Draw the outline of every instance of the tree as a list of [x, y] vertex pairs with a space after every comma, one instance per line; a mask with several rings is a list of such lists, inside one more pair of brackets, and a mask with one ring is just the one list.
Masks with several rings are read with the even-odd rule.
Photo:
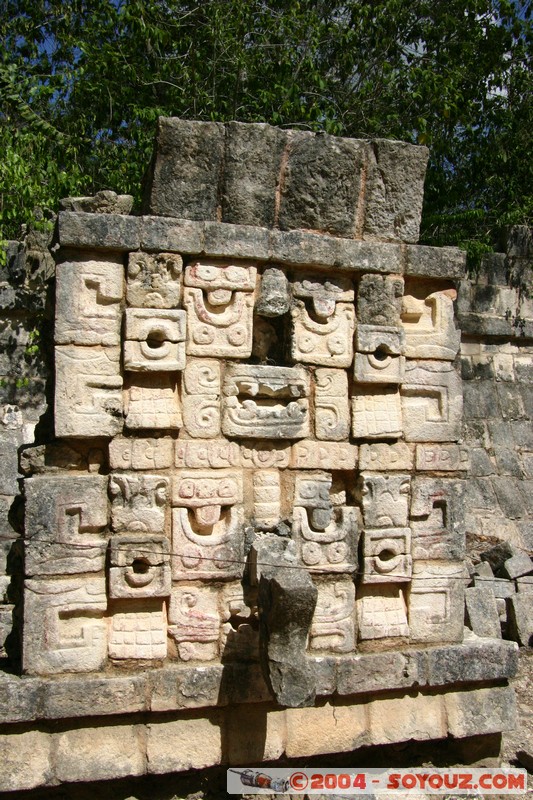
[[532, 163], [527, 157], [532, 129], [532, 29], [530, 0], [345, 0], [206, 0], [202, 3], [173, 0], [74, 0], [68, 5], [60, 0], [0, 0], [2, 59], [0, 63], [0, 139], [7, 156], [0, 170], [0, 221], [5, 235], [13, 235], [35, 205], [56, 206], [60, 195], [110, 188], [138, 196], [142, 173], [148, 162], [157, 118], [161, 114], [200, 119], [258, 121], [281, 125], [300, 125], [334, 134], [358, 137], [383, 136], [428, 144], [431, 149], [422, 237], [427, 243], [468, 244], [472, 251], [491, 245], [502, 222], [533, 222]]

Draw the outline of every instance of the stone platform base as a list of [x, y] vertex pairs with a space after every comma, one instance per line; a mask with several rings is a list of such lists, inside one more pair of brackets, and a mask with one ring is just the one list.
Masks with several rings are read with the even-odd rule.
[[460, 739], [476, 734], [491, 734], [513, 728], [515, 723], [514, 692], [508, 687], [490, 687], [478, 689], [434, 694], [423, 692], [389, 695], [367, 702], [327, 702], [322, 707], [301, 709], [280, 709], [268, 704], [245, 705], [197, 713], [164, 714], [78, 720], [45, 725], [37, 729], [19, 725], [0, 729], [0, 788], [5, 791], [57, 785], [66, 782], [92, 781], [184, 771], [223, 764], [238, 766], [276, 760], [283, 757], [294, 758], [352, 751], [365, 746], [444, 739], [448, 736]]

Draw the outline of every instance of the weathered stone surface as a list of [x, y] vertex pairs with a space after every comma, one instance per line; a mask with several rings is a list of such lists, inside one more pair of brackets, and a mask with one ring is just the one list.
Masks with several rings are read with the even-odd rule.
[[440, 739], [446, 737], [447, 729], [442, 697], [418, 693], [413, 696], [407, 695], [397, 699], [387, 698], [379, 698], [369, 703], [370, 734], [372, 744], [386, 744], [398, 741]]
[[218, 578], [225, 579], [239, 576], [242, 571], [243, 549], [243, 537], [242, 478], [238, 472], [219, 470], [215, 472], [185, 471], [175, 477], [173, 486], [172, 539], [172, 573], [174, 579]]
[[188, 121], [172, 118], [160, 118], [158, 125], [156, 155], [152, 168], [146, 199], [147, 210], [151, 214], [200, 220], [216, 220], [219, 203], [219, 176], [224, 154], [224, 126], [219, 123]]
[[412, 470], [414, 463], [414, 457], [413, 446], [401, 442], [393, 444], [382, 443], [368, 444], [362, 444], [359, 449], [359, 465], [361, 470], [370, 470], [381, 471]]
[[185, 360], [186, 316], [185, 311], [165, 309], [146, 309], [128, 308], [125, 315], [124, 364], [124, 369], [128, 371], [153, 372], [174, 372], [185, 368]]
[[409, 628], [407, 618], [407, 611], [404, 596], [399, 586], [386, 583], [380, 583], [375, 585], [363, 586], [358, 590], [356, 604], [359, 641], [370, 641], [384, 639], [406, 639], [409, 635]]
[[401, 301], [404, 285], [403, 279], [396, 276], [388, 277], [372, 274], [362, 275], [359, 285], [357, 301], [357, 316], [358, 324], [397, 327], [400, 323]]
[[122, 378], [120, 372], [120, 349], [116, 347], [85, 347], [77, 345], [57, 346], [55, 350], [56, 366], [55, 418], [55, 436], [66, 437], [93, 438], [100, 436], [112, 436], [120, 432], [123, 426], [122, 409]]
[[429, 361], [406, 362], [405, 380], [401, 388], [401, 396], [404, 431], [406, 440], [415, 442], [434, 441], [456, 441], [460, 437], [463, 407], [461, 379], [452, 365], [447, 362]]
[[103, 571], [107, 539], [103, 534], [107, 526], [109, 513], [106, 491], [107, 477], [99, 475], [37, 476], [25, 481], [26, 512], [25, 531], [25, 576], [60, 575]]
[[395, 387], [383, 390], [379, 393], [373, 388], [364, 389], [359, 387], [356, 395], [352, 399], [352, 435], [358, 439], [364, 438], [375, 439], [396, 439], [402, 435], [402, 414], [400, 394]]
[[459, 692], [452, 692], [444, 696], [444, 700], [448, 722], [448, 728], [451, 735], [459, 738], [515, 729], [516, 723], [516, 707], [514, 691], [510, 686], [504, 687], [482, 688], [475, 690]]
[[428, 684], [432, 686], [441, 686], [446, 684], [463, 683], [473, 683], [480, 681], [497, 680], [514, 677], [518, 668], [518, 647], [514, 642], [504, 641], [500, 638], [480, 640], [476, 638], [471, 641], [466, 639], [461, 645], [449, 645], [445, 647], [434, 647], [427, 651], [428, 677]]
[[402, 583], [410, 580], [412, 573], [411, 542], [411, 530], [407, 528], [378, 528], [374, 529], [366, 527], [363, 536], [363, 573], [362, 580], [364, 584]]
[[280, 268], [274, 267], [268, 267], [263, 271], [258, 298], [254, 309], [257, 314], [269, 318], [281, 316], [287, 313], [290, 307], [290, 298], [288, 281], [286, 275]]
[[404, 474], [387, 476], [379, 474], [372, 474], [363, 472], [360, 476], [363, 514], [364, 524], [368, 528], [406, 527], [408, 514], [408, 502], [410, 487], [410, 476]]
[[290, 132], [264, 124], [244, 124], [230, 121], [225, 127], [225, 150], [224, 179], [222, 195], [222, 218], [224, 222], [272, 227], [275, 221], [276, 196], [283, 154]]
[[147, 730], [147, 772], [156, 774], [205, 768], [220, 763], [222, 758], [221, 746], [222, 736], [221, 730], [223, 722], [220, 712], [212, 711], [206, 719], [184, 719], [155, 721], [149, 724]]
[[173, 586], [169, 608], [169, 635], [175, 643], [178, 657], [181, 661], [206, 662], [216, 659], [220, 651], [221, 622], [219, 610], [220, 594], [218, 588], [211, 585], [205, 586], [201, 589], [197, 586], [189, 584], [181, 584]]
[[100, 253], [72, 253], [69, 259], [56, 266], [56, 315], [55, 340], [57, 344], [92, 345], [114, 346], [120, 344], [121, 309], [120, 305], [124, 292], [124, 269], [121, 257], [109, 255], [105, 258]]
[[344, 303], [337, 303], [331, 316], [325, 316], [317, 321], [310, 316], [303, 301], [295, 300], [291, 311], [293, 324], [291, 353], [293, 360], [298, 362], [339, 367], [347, 367], [351, 365], [353, 358], [353, 336], [355, 321], [355, 313], [352, 305]]
[[422, 471], [460, 471], [469, 470], [470, 466], [469, 452], [467, 448], [454, 444], [422, 444], [416, 446], [416, 469]]
[[58, 216], [58, 231], [60, 244], [64, 247], [95, 248], [107, 250], [130, 251], [139, 249], [141, 224], [138, 217], [121, 216], [116, 214], [84, 213], [62, 211]]
[[308, 574], [298, 567], [291, 542], [271, 534], [267, 534], [254, 544], [259, 573], [259, 605], [262, 610], [260, 617], [260, 649], [262, 666], [271, 689], [278, 703], [284, 706], [297, 707], [314, 704], [316, 691], [312, 667], [305, 654], [307, 640], [317, 600], [317, 590]]
[[509, 635], [522, 646], [530, 647], [533, 641], [533, 594], [521, 592], [511, 597], [507, 600], [508, 623]]
[[355, 380], [360, 383], [400, 384], [403, 380], [405, 365], [405, 358], [401, 354], [403, 350], [403, 335], [401, 330], [393, 327], [359, 324], [356, 330], [356, 346], [357, 352], [355, 356], [354, 369]]
[[280, 758], [285, 750], [286, 742], [286, 712], [282, 710], [260, 710], [256, 707], [245, 706], [232, 709], [226, 720], [227, 730], [227, 759], [229, 764], [237, 766], [253, 761], [259, 763], [264, 760], [272, 760]]
[[428, 559], [463, 560], [465, 551], [465, 538], [464, 505], [465, 481], [448, 478], [436, 478], [417, 476], [413, 481], [410, 514], [413, 537], [413, 558]]
[[291, 446], [282, 442], [275, 442], [268, 440], [260, 440], [254, 441], [252, 440], [240, 446], [240, 462], [244, 468], [253, 469], [261, 468], [268, 469], [272, 468], [283, 469], [290, 465], [291, 455]]
[[165, 476], [132, 474], [116, 474], [111, 476], [109, 480], [109, 492], [111, 499], [111, 516], [112, 528], [116, 532], [164, 533], [166, 527], [167, 507], [169, 496], [169, 480]]
[[506, 560], [503, 565], [503, 574], [510, 579], [513, 579], [521, 577], [525, 575], [530, 575], [533, 571], [533, 563], [529, 556], [524, 551], [519, 551], [514, 553], [512, 557]]
[[[238, 444], [222, 439], [212, 439], [205, 441], [196, 441], [178, 440], [175, 445], [175, 466], [180, 468], [217, 469], [241, 466], [241, 453]], [[246, 463], [242, 466], [251, 466]], [[257, 466], [263, 466], [260, 462]]]
[[323, 369], [315, 370], [315, 433], [317, 440], [342, 441], [349, 439], [350, 425], [350, 418], [348, 392], [348, 380], [346, 372], [336, 369]]
[[174, 430], [182, 427], [182, 409], [179, 401], [175, 377], [169, 373], [156, 373], [130, 373], [126, 390], [124, 406], [126, 427], [132, 430], [152, 429], [157, 430]]
[[459, 579], [463, 576], [461, 563], [440, 561], [415, 561], [413, 563], [413, 573], [409, 596], [409, 625], [411, 642], [460, 642], [463, 636], [464, 598], [464, 583]]
[[355, 649], [355, 587], [353, 581], [349, 578], [343, 578], [339, 577], [335, 580], [322, 581], [317, 584], [318, 594], [317, 602], [309, 635], [309, 647], [311, 651], [324, 651], [336, 653], [350, 653]]
[[303, 468], [337, 470], [350, 470], [355, 469], [358, 455], [358, 448], [354, 445], [343, 443], [316, 442], [308, 440], [304, 440], [293, 444], [291, 450], [291, 467], [297, 469]]
[[161, 253], [154, 255], [143, 252], [129, 254], [127, 270], [127, 290], [126, 294], [128, 305], [140, 308], [175, 308], [179, 305], [181, 298], [181, 285], [182, 263], [181, 256], [170, 253]]
[[143, 251], [161, 251], [165, 252], [198, 254], [204, 250], [206, 224], [187, 219], [179, 219], [157, 216], [144, 216], [139, 218], [140, 230], [140, 245]]
[[11, 731], [6, 734], [0, 734], [0, 785], [4, 791], [27, 790], [48, 783], [52, 776], [52, 770], [50, 762], [51, 739], [46, 733], [36, 731]]
[[429, 152], [427, 148], [385, 139], [372, 140], [369, 156], [368, 174], [366, 180], [365, 217], [363, 236], [381, 239], [414, 242], [418, 241], [423, 195], [424, 180]]
[[184, 278], [185, 285], [183, 302], [187, 312], [187, 342], [186, 349], [188, 354], [200, 356], [224, 356], [237, 358], [250, 357], [252, 350], [253, 311], [256, 268], [252, 266], [198, 262], [186, 267]]
[[472, 631], [478, 636], [482, 637], [501, 638], [501, 632], [499, 616], [495, 596], [491, 588], [487, 586], [476, 586], [465, 588], [465, 603], [467, 619], [467, 623]]
[[328, 703], [317, 708], [286, 709], [287, 741], [285, 752], [287, 757], [302, 757], [320, 754], [351, 751], [369, 743], [367, 713], [365, 706], [345, 706]]
[[424, 660], [419, 653], [407, 651], [357, 655], [345, 660], [339, 661], [337, 665], [337, 694], [342, 695], [349, 695], [368, 692], [380, 691], [381, 687], [386, 684], [391, 688], [407, 688], [414, 685], [423, 685], [426, 681]]
[[405, 295], [402, 299], [402, 308], [401, 321], [405, 336], [405, 355], [409, 358], [454, 360], [460, 346], [460, 331], [455, 327], [453, 299], [448, 292], [434, 292], [422, 298], [411, 295]]
[[165, 536], [129, 534], [110, 537], [109, 596], [114, 599], [119, 598], [165, 597], [170, 595], [171, 582], [170, 565], [170, 550], [169, 541]]
[[279, 214], [279, 227], [283, 230], [295, 228], [311, 229], [354, 238], [357, 221], [357, 208], [361, 185], [362, 173], [367, 156], [366, 142], [292, 130], [289, 135], [288, 158], [281, 190], [281, 198]]
[[70, 197], [64, 198], [59, 201], [59, 205], [60, 211], [71, 211], [75, 212], [119, 214], [128, 215], [132, 209], [134, 198], [130, 195], [118, 195], [114, 192], [109, 190], [98, 191], [94, 196], [78, 197]]
[[431, 278], [449, 279], [460, 278], [464, 276], [466, 264], [466, 252], [453, 247], [432, 247], [416, 245], [406, 247], [406, 256], [405, 275], [420, 276]]
[[107, 626], [103, 617], [107, 607], [104, 574], [30, 579], [25, 582], [23, 667], [25, 672], [47, 674], [100, 670], [105, 662], [107, 643]]
[[173, 462], [174, 444], [173, 440], [169, 438], [134, 438], [116, 437], [109, 443], [109, 457], [111, 469], [128, 470], [141, 470], [166, 469], [172, 466]]
[[253, 478], [254, 518], [256, 527], [262, 530], [273, 530], [281, 520], [281, 491], [279, 470], [267, 470], [266, 469], [254, 471]]
[[141, 741], [136, 726], [117, 725], [94, 728], [71, 729], [57, 734], [55, 743], [55, 774], [60, 781], [94, 781], [143, 774], [145, 770]]
[[274, 439], [285, 438], [304, 438], [309, 435], [309, 377], [302, 367], [289, 368], [252, 365], [228, 364], [225, 371], [222, 429], [226, 435], [253, 438], [262, 437]]
[[188, 359], [183, 375], [182, 390], [183, 422], [187, 433], [194, 438], [207, 439], [216, 438], [220, 433], [220, 365], [217, 361], [209, 359]]
[[109, 633], [108, 651], [110, 659], [123, 660], [139, 659], [144, 660], [157, 660], [164, 659], [167, 655], [167, 624], [165, 607], [161, 599], [144, 598], [139, 600], [114, 600], [112, 607], [113, 611]]

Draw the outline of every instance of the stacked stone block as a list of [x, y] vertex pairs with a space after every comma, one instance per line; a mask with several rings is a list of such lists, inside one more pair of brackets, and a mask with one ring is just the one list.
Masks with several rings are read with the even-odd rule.
[[[503, 704], [476, 689], [476, 682], [504, 681], [512, 671], [512, 645], [463, 641], [465, 570], [464, 479], [470, 460], [462, 442], [462, 386], [457, 357], [461, 337], [454, 320], [455, 281], [463, 275], [464, 261], [458, 250], [416, 246], [427, 151], [401, 143], [355, 141], [253, 125], [196, 123], [162, 119], [144, 217], [66, 210], [59, 215], [55, 345], [55, 441], [25, 456], [26, 560], [23, 644], [25, 680], [47, 697], [55, 684], [87, 686], [99, 672], [103, 691], [126, 670], [141, 680], [144, 700], [133, 711], [170, 712], [165, 735], [182, 742], [182, 709], [193, 708], [219, 728], [232, 730], [234, 706], [277, 702], [268, 724], [284, 731], [258, 758], [327, 752], [333, 745], [320, 736], [313, 747], [296, 732], [307, 712], [316, 727], [341, 713], [335, 704], [313, 709], [316, 697], [346, 696], [361, 734], [336, 737], [334, 750], [399, 740], [494, 733], [510, 723]], [[414, 686], [426, 687], [411, 708], [417, 720], [433, 707], [438, 725], [399, 727], [364, 694], [407, 690]], [[173, 758], [161, 735], [138, 758], [152, 773], [201, 765], [195, 760]], [[244, 758], [228, 751], [220, 732], [201, 766]], [[93, 708], [69, 708], [66, 715], [84, 717], [129, 710]], [[461, 723], [491, 706], [491, 728]], [[80, 780], [61, 760], [50, 766], [55, 779]], [[410, 719], [411, 699], [382, 696]], [[145, 744], [163, 721], [154, 718], [140, 738]], [[139, 774], [135, 765], [120, 774]]]

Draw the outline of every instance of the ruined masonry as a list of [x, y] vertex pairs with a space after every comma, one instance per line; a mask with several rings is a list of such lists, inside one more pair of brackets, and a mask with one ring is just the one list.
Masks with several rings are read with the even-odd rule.
[[25, 480], [25, 562], [22, 677], [1, 677], [0, 784], [3, 790], [185, 770], [219, 764], [253, 764], [283, 756], [294, 758], [403, 741], [492, 736], [514, 725], [513, 693], [506, 683], [516, 668], [516, 644], [464, 632], [465, 556], [465, 477], [470, 455], [461, 442], [463, 403], [454, 302], [465, 263], [460, 250], [417, 246], [427, 150], [388, 140], [360, 141], [257, 125], [201, 123], [161, 118], [143, 216], [67, 210], [59, 213], [55, 329], [55, 439]]

